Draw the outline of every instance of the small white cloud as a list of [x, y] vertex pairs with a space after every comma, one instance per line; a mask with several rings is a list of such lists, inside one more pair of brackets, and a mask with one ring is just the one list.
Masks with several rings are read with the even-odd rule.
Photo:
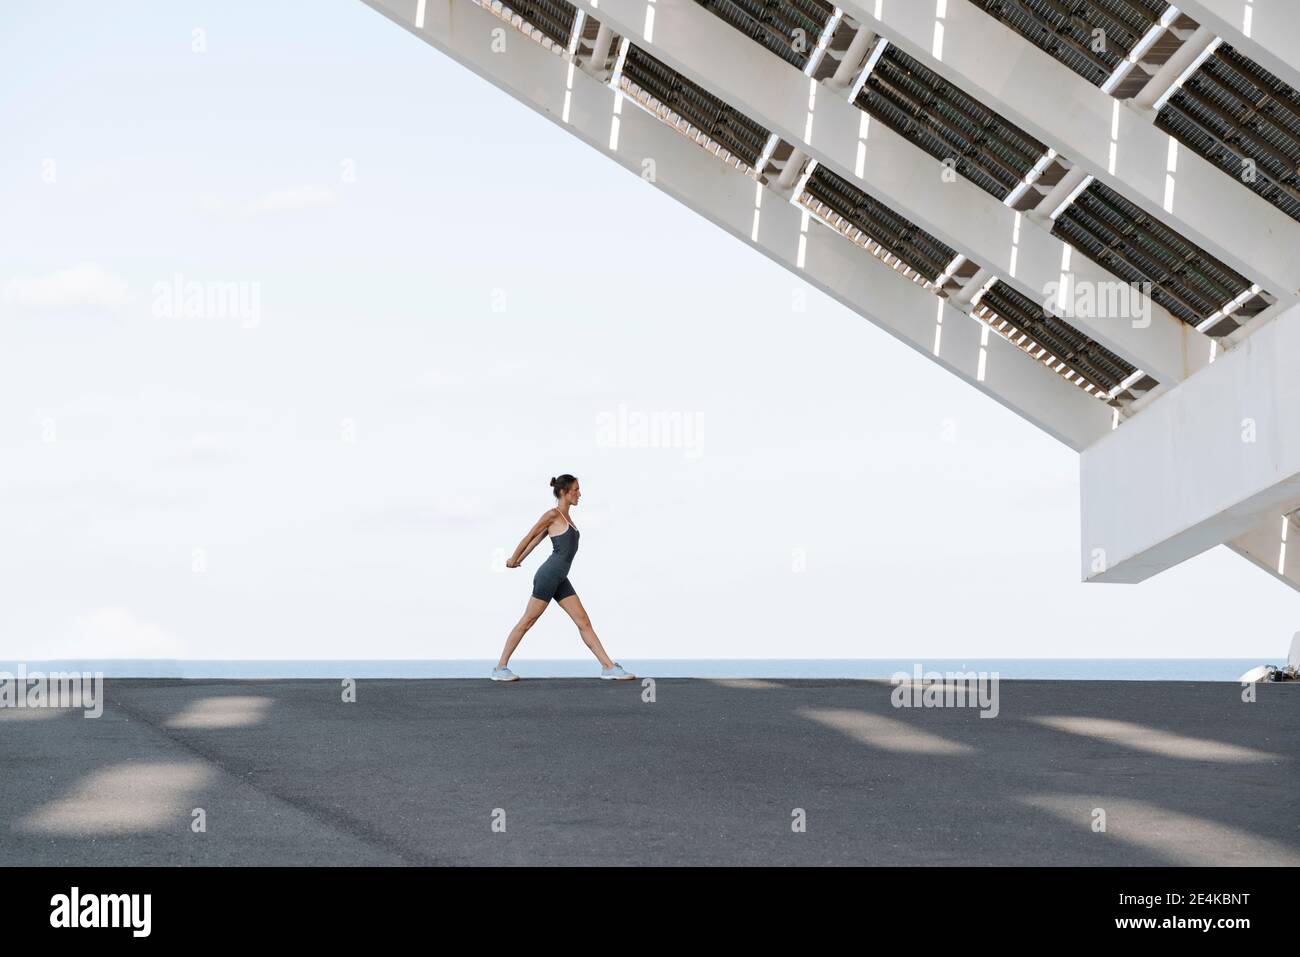
[[5, 303], [34, 309], [51, 310], [66, 310], [86, 307], [108, 309], [124, 305], [128, 300], [128, 285], [126, 281], [112, 274], [98, 264], [83, 263], [45, 276], [33, 277], [12, 277], [5, 282], [2, 299]]
[[224, 217], [253, 218], [281, 213], [328, 207], [336, 204], [337, 193], [329, 187], [307, 185], [270, 191], [250, 201], [239, 201], [224, 197], [208, 194], [199, 197], [199, 210], [206, 215]]
[[423, 532], [432, 526], [462, 526], [480, 522], [492, 514], [481, 498], [474, 497], [448, 496], [444, 495], [434, 500], [422, 502], [388, 503], [384, 505], [365, 509], [361, 517], [365, 523], [373, 526]]
[[160, 464], [168, 466], [182, 467], [209, 468], [229, 465], [241, 461], [241, 455], [221, 438], [208, 434], [199, 434], [194, 436], [179, 449], [161, 459]]
[[272, 191], [243, 206], [242, 211], [244, 216], [251, 217], [274, 213], [332, 206], [336, 200], [336, 195], [333, 189], [327, 187], [311, 186], [292, 188]]
[[182, 642], [155, 624], [141, 620], [128, 608], [117, 606], [104, 606], [75, 619], [68, 635], [62, 642], [57, 642], [45, 653], [51, 658], [97, 659], [102, 658], [184, 658], [187, 650]]
[[201, 212], [207, 215], [218, 216], [227, 213], [230, 205], [228, 201], [214, 194], [205, 194], [199, 197], [198, 205]]
[[500, 359], [494, 362], [489, 371], [489, 375], [495, 378], [511, 378], [531, 368], [533, 364], [530, 359], [522, 357]]
[[458, 388], [464, 386], [467, 380], [463, 373], [452, 373], [441, 370], [431, 370], [421, 374], [409, 382], [407, 391], [439, 391]]

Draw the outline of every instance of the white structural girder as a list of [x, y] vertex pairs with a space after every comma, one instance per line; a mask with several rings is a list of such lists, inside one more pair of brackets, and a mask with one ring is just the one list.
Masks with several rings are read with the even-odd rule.
[[1229, 176], [1151, 124], [1150, 118], [1107, 95], [968, 0], [842, 0], [843, 10], [1058, 152], [1286, 303], [1300, 301], [1300, 225], [1243, 185], [1233, 187]]
[[1233, 542], [1300, 506], [1300, 375], [1300, 306], [1294, 306], [1192, 378], [1161, 397], [1081, 454], [1082, 569], [1086, 581], [1138, 582], [1220, 543]]
[[1230, 548], [1265, 571], [1294, 588], [1300, 591], [1300, 523], [1294, 515], [1273, 515], [1254, 529], [1228, 543]]
[[1177, 3], [1179, 9], [1213, 32], [1246, 56], [1255, 61], [1293, 88], [1300, 89], [1300, 7], [1295, 0], [1183, 0]]
[[364, 0], [367, 4], [645, 180], [646, 160], [654, 160], [653, 185], [909, 345], [1072, 448], [1081, 450], [1112, 429], [1112, 412], [1104, 403], [1025, 355], [1011, 343], [987, 332], [987, 327], [953, 309], [922, 286], [908, 280], [854, 242], [813, 220], [810, 216], [567, 61], [518, 33], [508, 38], [505, 52], [494, 52], [494, 31], [508, 25], [469, 0]]
[[[696, 83], [880, 200], [1040, 304], [1056, 297], [1052, 294], [1066, 276], [1074, 289], [1104, 289], [1122, 281], [1057, 238], [1029, 216], [1015, 211], [958, 174], [946, 175], [943, 164], [848, 101], [841, 93], [818, 83], [691, 0], [581, 0], [577, 5]], [[1143, 296], [1150, 313], [1138, 317], [1071, 314], [1067, 322], [1166, 385], [1176, 384], [1211, 361], [1211, 339]]]

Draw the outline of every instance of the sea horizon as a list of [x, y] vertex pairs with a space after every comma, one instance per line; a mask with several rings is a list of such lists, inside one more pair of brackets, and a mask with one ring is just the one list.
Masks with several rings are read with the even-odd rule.
[[[754, 659], [621, 659], [626, 668], [641, 677], [672, 678], [887, 679], [898, 672], [984, 672], [1006, 679], [1066, 680], [1236, 681], [1248, 670], [1262, 664], [1284, 665], [1286, 659], [1250, 658], [986, 658], [920, 657], [916, 658]], [[25, 661], [0, 661], [0, 672], [67, 671], [102, 673], [105, 678], [213, 679], [260, 680], [357, 678], [362, 679], [445, 679], [486, 678], [495, 662], [488, 659], [48, 659]], [[516, 657], [510, 667], [522, 678], [595, 677], [600, 670], [591, 658], [535, 659]]]

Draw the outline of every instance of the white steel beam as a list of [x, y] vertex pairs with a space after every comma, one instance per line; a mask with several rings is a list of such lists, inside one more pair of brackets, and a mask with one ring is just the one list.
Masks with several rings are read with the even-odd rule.
[[967, 0], [842, 0], [841, 7], [849, 14], [1072, 161], [1251, 280], [1288, 303], [1300, 301], [1300, 225], [1243, 185], [1228, 189], [1229, 176], [1152, 125], [1149, 116], [1125, 107]]
[[876, 39], [874, 32], [866, 27], [859, 27], [849, 47], [828, 84], [838, 89], [849, 90], [864, 64]]
[[494, 52], [493, 32], [504, 23], [468, 0], [426, 5], [422, 0], [364, 0], [369, 5], [643, 179], [646, 159], [654, 159], [653, 185], [813, 285], [1076, 450], [1087, 447], [1112, 429], [1112, 412], [1104, 403], [1027, 357], [1009, 342], [989, 333], [986, 326], [957, 311], [919, 284], [909, 281], [860, 246], [819, 222], [583, 71], [519, 33], [507, 39], [505, 53]]
[[[782, 137], [786, 141], [905, 216], [1037, 302], [1050, 301], [1065, 278], [1075, 290], [1108, 288], [1121, 280], [1052, 235], [1041, 223], [1008, 207], [953, 171], [948, 177], [942, 164], [832, 90], [805, 77], [801, 72], [691, 0], [655, 0], [652, 18], [647, 16], [647, 0], [583, 0], [578, 5], [679, 72]], [[1071, 314], [1066, 321], [1165, 385], [1175, 384], [1211, 361], [1211, 339], [1143, 296], [1149, 314], [1133, 317]]]
[[1191, 379], [1161, 397], [1081, 454], [1082, 567], [1084, 580], [1137, 582], [1220, 543], [1235, 541], [1300, 506], [1300, 378], [1293, 373], [1300, 364], [1300, 306], [1293, 306]]
[[1300, 520], [1294, 515], [1274, 515], [1249, 532], [1227, 543], [1231, 549], [1291, 587], [1300, 590]]
[[1176, 4], [1181, 10], [1295, 89], [1300, 89], [1300, 7], [1295, 0], [1184, 0]]

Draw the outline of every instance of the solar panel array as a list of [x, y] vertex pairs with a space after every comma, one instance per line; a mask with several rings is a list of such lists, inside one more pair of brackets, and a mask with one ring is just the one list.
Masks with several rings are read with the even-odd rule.
[[[1292, 217], [1300, 221], [1300, 93], [1230, 46], [1217, 41], [1209, 56], [1169, 95], [1155, 120], [1155, 125]], [[1269, 293], [1260, 294], [1250, 281], [1097, 181], [1056, 220], [1054, 233], [1125, 281], [1152, 283], [1154, 301], [1179, 318], [1215, 336], [1227, 335], [1273, 302]], [[968, 0], [1094, 84], [1103, 85], [1148, 32], [1157, 40], [1143, 45], [1142, 68], [1131, 69], [1124, 83], [1111, 89], [1112, 96], [1131, 96], [1146, 85], [1149, 74], [1163, 64], [1198, 25], [1162, 0]], [[1168, 12], [1170, 29], [1151, 32]]]
[[916, 225], [823, 166], [818, 166], [805, 185], [807, 196], [830, 208], [833, 212], [858, 228], [889, 253], [932, 282], [940, 276], [956, 256], [956, 251]]
[[1156, 119], [1157, 126], [1295, 219], [1300, 221], [1300, 94], [1261, 66], [1222, 43], [1168, 100]]
[[[1196, 326], [1252, 287], [1250, 281], [1145, 212], [1096, 179], [1055, 221], [1053, 233], [1126, 282], [1152, 282], [1151, 298], [1183, 321]], [[1237, 313], [1239, 321], [1261, 310], [1268, 304], [1257, 296]], [[1214, 330], [1221, 333], [1232, 331], [1226, 328]]]
[[1002, 201], [1025, 178], [1048, 149], [1044, 145], [891, 44], [886, 47], [856, 99], [857, 105], [936, 158], [955, 160], [957, 171]]
[[[1276, 303], [1274, 296], [1100, 180], [1088, 176], [1050, 222], [1053, 236], [1102, 267], [1116, 281], [1095, 283], [1103, 303], [1072, 302], [1082, 320], [1038, 295], [1024, 279], [996, 277], [885, 202], [859, 188], [858, 179], [803, 154], [808, 146], [781, 137], [626, 38], [603, 29], [595, 0], [576, 37], [580, 11], [566, 0], [472, 0], [602, 81], [616, 84], [630, 100], [733, 167], [803, 208], [813, 218], [978, 321], [1036, 361], [1119, 411], [1161, 383], [1081, 330], [1113, 306], [1142, 309], [1149, 304], [1135, 288], [1145, 284], [1151, 303], [1212, 336], [1226, 336]], [[1021, 213], [1032, 210], [1073, 171], [1073, 163], [883, 36], [861, 72], [871, 30], [824, 0], [694, 0], [700, 7], [819, 83], [827, 82], [839, 97], [852, 87], [855, 105], [936, 160], [953, 161], [956, 172]], [[1300, 93], [1218, 39], [1206, 58], [1167, 95], [1155, 124], [1300, 221]], [[1175, 54], [1198, 24], [1163, 0], [967, 0], [1117, 99], [1132, 97]], [[1240, 177], [1246, 161], [1256, 177]]]
[[[856, 99], [857, 105], [938, 159], [954, 158], [959, 172], [1002, 201], [1026, 178], [1048, 151], [1046, 146], [891, 44], [886, 46]], [[953, 248], [820, 163], [805, 182], [800, 200], [838, 229], [850, 224], [875, 246], [874, 254], [894, 260], [946, 296], [948, 283], [961, 284], [946, 272], [959, 257]], [[1057, 360], [1050, 364], [1081, 386], [1090, 386], [1099, 396], [1114, 392], [1136, 369], [1060, 318], [1047, 313], [1027, 297], [1000, 281], [984, 294], [983, 313], [988, 316], [995, 307], [998, 323], [1023, 341], [1027, 337]], [[695, 0], [796, 66], [806, 65], [806, 58], [793, 57], [774, 46], [770, 29], [757, 27], [714, 0]], [[790, 3], [748, 6], [752, 12], [780, 9], [787, 25], [792, 7]], [[962, 263], [965, 274], [973, 274], [978, 264]], [[821, 24], [829, 20], [832, 9], [826, 6]], [[755, 138], [750, 149], [760, 147]]]
[[678, 114], [752, 168], [756, 168], [770, 134], [768, 130], [635, 45], [629, 45], [623, 65], [622, 76]]
[[968, 0], [1005, 24], [1096, 86], [1101, 86], [1170, 6], [1165, 0]]
[[801, 70], [805, 69], [822, 33], [834, 14], [834, 6], [821, 0], [695, 0], [703, 7]]
[[577, 12], [576, 7], [565, 0], [511, 0], [506, 6], [559, 46], [565, 47], [569, 42]]
[[1048, 313], [1043, 307], [999, 279], [984, 293], [978, 307], [992, 312], [1034, 342], [1076, 375], [1103, 393], [1119, 392], [1120, 385], [1137, 371], [1132, 365], [1089, 338], [1064, 321]]

